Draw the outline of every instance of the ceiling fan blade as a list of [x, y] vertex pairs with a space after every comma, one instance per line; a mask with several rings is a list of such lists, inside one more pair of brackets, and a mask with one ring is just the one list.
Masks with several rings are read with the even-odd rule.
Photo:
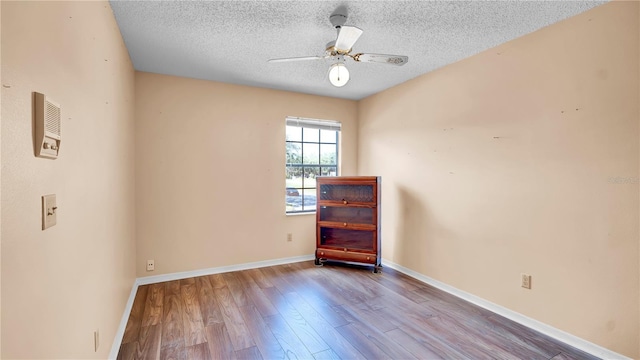
[[306, 57], [298, 57], [286, 58], [270, 59], [267, 61], [273, 63], [282, 62], [293, 62], [298, 61], [317, 60], [324, 59], [327, 57], [321, 56], [308, 56]]
[[403, 65], [408, 62], [408, 56], [395, 55], [377, 54], [366, 54], [360, 53], [353, 56], [354, 61], [365, 62], [382, 63], [395, 65], [399, 66]]
[[336, 40], [335, 47], [337, 50], [347, 52], [351, 50], [353, 46], [362, 34], [363, 30], [353, 26], [342, 26], [339, 31], [338, 36]]

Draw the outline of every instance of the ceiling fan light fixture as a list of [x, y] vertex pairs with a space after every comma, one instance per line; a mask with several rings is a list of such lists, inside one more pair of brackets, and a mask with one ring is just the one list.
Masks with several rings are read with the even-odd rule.
[[329, 79], [332, 85], [336, 87], [341, 87], [345, 85], [349, 81], [350, 77], [349, 72], [345, 65], [342, 63], [335, 63], [330, 67], [329, 74]]

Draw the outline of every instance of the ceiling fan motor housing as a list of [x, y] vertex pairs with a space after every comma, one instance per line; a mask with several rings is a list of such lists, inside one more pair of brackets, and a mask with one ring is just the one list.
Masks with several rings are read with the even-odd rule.
[[[336, 28], [340, 28], [342, 26], [346, 23], [347, 19], [346, 9], [342, 9], [338, 8], [330, 17], [330, 21], [332, 25]], [[343, 11], [340, 10], [345, 10]]]

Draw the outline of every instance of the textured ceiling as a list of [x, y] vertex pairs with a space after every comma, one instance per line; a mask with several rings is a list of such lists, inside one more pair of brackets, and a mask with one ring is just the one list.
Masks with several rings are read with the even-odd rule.
[[[585, 11], [605, 2], [583, 1], [206, 1], [112, 1], [111, 5], [135, 68], [142, 71], [350, 99], [360, 99], [561, 20]], [[329, 60], [282, 63], [267, 63], [272, 58], [324, 55], [325, 44], [336, 38], [336, 31], [329, 22], [329, 16], [339, 5], [346, 5], [349, 13], [347, 23], [365, 31], [353, 48], [353, 52], [407, 55], [410, 61], [403, 66], [355, 62], [348, 58], [346, 63], [352, 79], [342, 88], [333, 87], [328, 80]]]

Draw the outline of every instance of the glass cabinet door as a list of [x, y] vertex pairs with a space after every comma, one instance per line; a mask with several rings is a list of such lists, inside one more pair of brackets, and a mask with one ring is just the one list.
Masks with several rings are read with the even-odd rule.
[[321, 184], [319, 190], [320, 200], [331, 201], [336, 201], [346, 203], [374, 203], [374, 185], [350, 185], [328, 184]]
[[328, 247], [334, 247], [338, 249], [355, 250], [360, 250], [373, 251], [374, 237], [374, 231], [349, 230], [345, 229], [320, 227], [320, 245]]
[[359, 207], [351, 207], [329, 206], [320, 206], [319, 221], [334, 222], [353, 224], [358, 224], [373, 225], [375, 224], [374, 220], [375, 208]]

